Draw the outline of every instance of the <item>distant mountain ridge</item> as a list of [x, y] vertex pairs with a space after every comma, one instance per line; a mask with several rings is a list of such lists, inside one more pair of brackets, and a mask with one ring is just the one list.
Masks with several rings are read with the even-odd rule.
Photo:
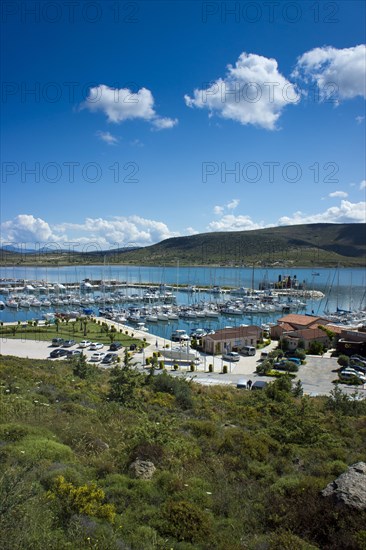
[[13, 250], [0, 249], [0, 262], [4, 265], [38, 264], [43, 265], [59, 265], [97, 263], [156, 265], [193, 265], [293, 265], [301, 266], [322, 265], [334, 265], [365, 266], [366, 252], [366, 224], [342, 224], [318, 223], [276, 227], [245, 231], [205, 233], [166, 239], [156, 244], [145, 247], [129, 247], [103, 251], [80, 252], [66, 251], [56, 251], [20, 253]]

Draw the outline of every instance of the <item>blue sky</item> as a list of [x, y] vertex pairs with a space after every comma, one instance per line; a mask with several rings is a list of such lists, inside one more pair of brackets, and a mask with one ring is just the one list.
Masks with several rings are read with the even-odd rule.
[[3, 243], [79, 243], [79, 249], [93, 242], [102, 248], [158, 242], [166, 237], [211, 231], [240, 230], [295, 223], [365, 221], [365, 3], [356, 1], [324, 2], [151, 2], [74, 1], [73, 13], [67, 2], [3, 2], [2, 7], [2, 208], [1, 215]]

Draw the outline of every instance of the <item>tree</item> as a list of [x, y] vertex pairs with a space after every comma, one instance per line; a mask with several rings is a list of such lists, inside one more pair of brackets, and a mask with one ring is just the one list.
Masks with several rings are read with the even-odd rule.
[[335, 336], [335, 332], [332, 331], [326, 327], [322, 325], [318, 325], [318, 329], [322, 330], [326, 334], [328, 338], [330, 343], [332, 344], [334, 340]]
[[83, 353], [77, 357], [74, 361], [73, 366], [73, 371], [74, 375], [78, 376], [79, 378], [84, 379], [88, 378], [95, 374], [96, 371], [94, 366], [89, 364], [88, 363], [85, 355]]
[[342, 367], [347, 367], [349, 365], [349, 361], [350, 361], [348, 356], [344, 355], [340, 355], [338, 358], [337, 363]]
[[309, 346], [308, 353], [314, 355], [320, 355], [324, 352], [324, 348], [323, 344], [317, 341], [312, 341]]
[[122, 367], [116, 366], [111, 370], [109, 398], [112, 400], [117, 401], [124, 405], [129, 406], [134, 404], [136, 400], [137, 389], [142, 386], [144, 378], [139, 372], [132, 368], [134, 365], [126, 347], [124, 355], [123, 363]]
[[273, 364], [271, 360], [266, 360], [256, 366], [256, 373], [260, 375], [266, 375], [273, 368]]
[[292, 391], [293, 395], [296, 397], [302, 397], [303, 395], [303, 386], [301, 380], [298, 380], [295, 386]]
[[287, 339], [285, 338], [281, 338], [280, 342], [281, 350], [283, 351], [287, 351], [289, 348], [289, 344]]
[[291, 379], [288, 374], [280, 376], [273, 382], [267, 386], [266, 391], [267, 396], [277, 401], [285, 401], [290, 394], [292, 387]]

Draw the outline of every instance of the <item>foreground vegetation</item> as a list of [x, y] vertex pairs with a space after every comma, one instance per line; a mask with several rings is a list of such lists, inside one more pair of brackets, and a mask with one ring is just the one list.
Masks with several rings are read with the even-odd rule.
[[[141, 374], [134, 370], [126, 350], [123, 364], [109, 371], [82, 367], [79, 362], [36, 360], [1, 357], [0, 494], [0, 543], [3, 550], [23, 549], [42, 550], [53, 549], [158, 550], [325, 549], [365, 549], [365, 513], [341, 509], [320, 495], [320, 490], [353, 463], [364, 460], [366, 449], [366, 403], [350, 399], [336, 388], [330, 398], [295, 397], [286, 376], [279, 378], [264, 392], [251, 392], [225, 387], [202, 387], [168, 375]], [[136, 479], [129, 466], [136, 458], [153, 462], [156, 470], [151, 479]]]

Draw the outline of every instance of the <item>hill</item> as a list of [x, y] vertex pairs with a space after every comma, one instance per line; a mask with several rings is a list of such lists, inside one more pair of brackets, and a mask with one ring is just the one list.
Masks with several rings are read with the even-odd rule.
[[44, 251], [23, 254], [7, 250], [1, 250], [0, 262], [4, 265], [58, 265], [100, 263], [107, 262], [111, 264], [176, 265], [179, 260], [181, 265], [217, 265], [238, 266], [258, 264], [268, 266], [283, 265], [306, 266], [364, 266], [366, 255], [366, 224], [302, 224], [304, 225], [285, 226], [246, 231], [206, 233], [167, 239], [157, 244], [140, 248], [128, 248], [105, 251], [82, 252]]
[[220, 386], [204, 387], [164, 373], [155, 376], [140, 373], [128, 366], [104, 369], [64, 361], [34, 360], [2, 357], [0, 366], [1, 388], [0, 453], [0, 542], [2, 550], [58, 550], [91, 548], [103, 550], [239, 550], [243, 549], [354, 550], [365, 548], [365, 511], [343, 507], [321, 495], [321, 491], [350, 465], [364, 459], [366, 448], [366, 401], [352, 400], [337, 389], [330, 398], [296, 397], [287, 378], [279, 379], [261, 393]]

